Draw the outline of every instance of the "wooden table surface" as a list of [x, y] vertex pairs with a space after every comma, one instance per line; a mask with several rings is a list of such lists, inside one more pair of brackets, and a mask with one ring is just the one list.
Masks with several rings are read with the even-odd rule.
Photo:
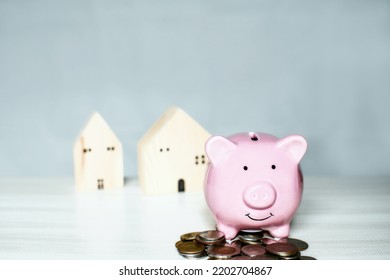
[[[137, 259], [141, 260], [158, 259], [184, 259], [176, 252], [175, 243], [184, 232], [201, 231], [214, 228], [215, 223], [207, 207], [202, 193], [184, 193], [160, 196], [147, 196], [142, 193], [135, 180], [128, 180], [123, 189], [115, 191], [106, 190], [86, 193], [76, 192], [72, 178], [2, 179], [0, 181], [0, 259]], [[362, 259], [390, 259], [390, 177], [351, 177], [345, 178], [317, 177], [305, 177], [304, 193], [301, 205], [292, 223], [291, 236], [309, 242], [309, 249], [302, 253], [321, 260]]]

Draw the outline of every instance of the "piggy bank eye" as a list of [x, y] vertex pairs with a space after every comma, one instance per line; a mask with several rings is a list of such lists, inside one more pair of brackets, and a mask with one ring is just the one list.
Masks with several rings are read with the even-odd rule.
[[272, 169], [276, 169], [276, 166], [274, 165], [271, 166]]
[[247, 168], [249, 167], [245, 166], [243, 168], [245, 171], [249, 169]]

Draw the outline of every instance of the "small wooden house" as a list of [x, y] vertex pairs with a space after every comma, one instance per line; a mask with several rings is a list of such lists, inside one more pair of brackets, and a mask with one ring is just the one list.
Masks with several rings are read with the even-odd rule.
[[187, 114], [182, 110], [176, 107], [172, 107], [166, 111], [163, 115], [145, 134], [138, 143], [138, 174], [140, 186], [146, 194], [159, 194], [174, 193], [188, 191], [203, 191], [204, 180], [208, 162], [204, 149], [206, 140], [211, 136], [206, 130]]
[[110, 189], [123, 187], [124, 183], [123, 164], [123, 155], [122, 144], [99, 113], [94, 113], [91, 117], [75, 143], [73, 151], [74, 159], [74, 165], [76, 188], [79, 190], [93, 190]]

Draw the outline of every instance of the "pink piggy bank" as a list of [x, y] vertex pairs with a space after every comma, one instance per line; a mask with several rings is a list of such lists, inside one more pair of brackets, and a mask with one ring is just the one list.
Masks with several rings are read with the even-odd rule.
[[276, 238], [288, 237], [290, 230], [290, 223], [300, 203], [303, 190], [303, 179], [300, 169], [299, 163], [306, 151], [307, 145], [305, 138], [299, 135], [292, 135], [279, 139], [271, 135], [262, 133], [239, 133], [226, 138], [219, 136], [211, 137], [206, 144], [206, 152], [210, 162], [205, 181], [205, 195], [207, 203], [217, 223], [217, 229], [225, 234], [226, 239], [233, 239], [240, 230], [267, 230]]

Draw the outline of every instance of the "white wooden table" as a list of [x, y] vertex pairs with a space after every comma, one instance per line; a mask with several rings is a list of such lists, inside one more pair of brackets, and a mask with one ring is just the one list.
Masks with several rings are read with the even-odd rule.
[[[192, 231], [200, 231], [214, 228], [214, 222], [206, 204], [202, 193], [192, 194], [188, 193], [160, 196], [145, 196], [138, 187], [136, 180], [127, 182], [125, 188], [117, 191], [99, 191], [87, 193], [77, 193], [72, 178], [34, 179], [19, 179], [0, 179], [0, 259], [142, 259], [183, 259], [178, 254], [174, 245], [181, 234]], [[334, 178], [306, 177], [302, 203], [292, 225], [291, 236], [308, 242], [310, 247], [303, 253], [320, 259], [390, 259], [390, 177]]]

